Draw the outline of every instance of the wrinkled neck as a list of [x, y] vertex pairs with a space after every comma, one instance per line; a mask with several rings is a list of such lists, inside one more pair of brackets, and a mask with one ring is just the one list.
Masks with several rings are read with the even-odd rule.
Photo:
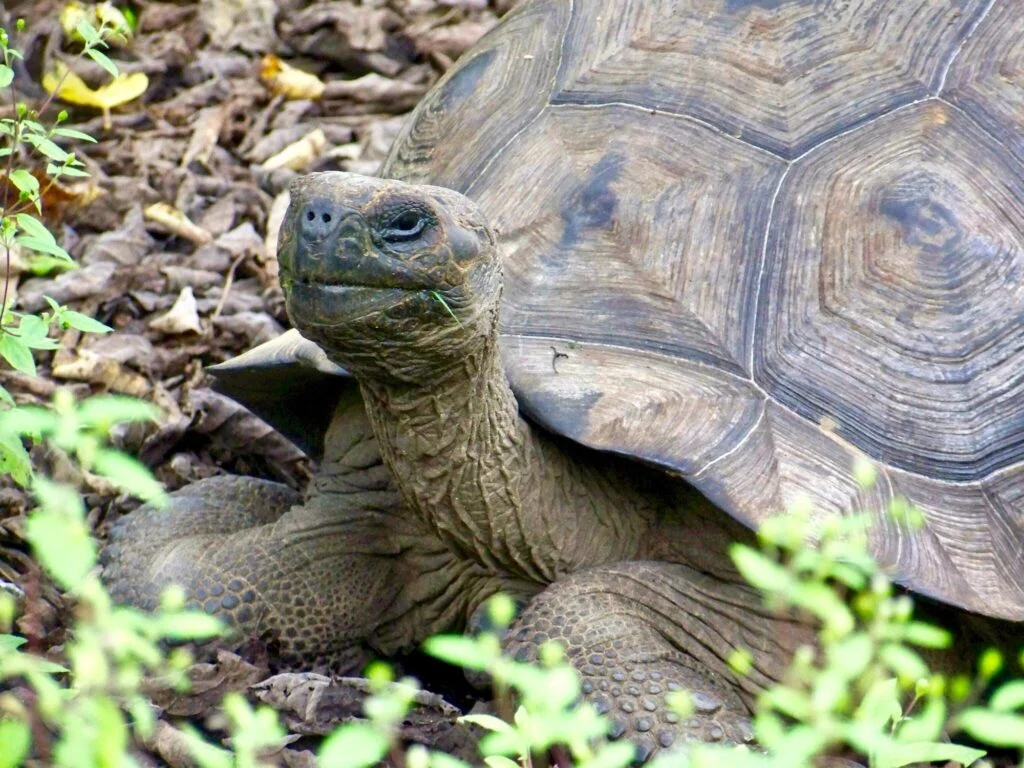
[[427, 385], [398, 385], [371, 379], [361, 383], [368, 413], [385, 459], [406, 501], [452, 549], [487, 566], [544, 584], [586, 565], [630, 557], [636, 553], [641, 530], [649, 524], [654, 511], [636, 509], [640, 502], [600, 468], [520, 418], [517, 402], [506, 378], [496, 333]]
[[409, 385], [377, 380], [361, 382], [368, 415], [380, 442], [382, 454], [406, 500], [451, 547], [485, 561], [491, 558], [490, 547], [499, 545], [494, 536], [495, 515], [515, 514], [521, 507], [518, 479], [528, 461], [522, 446], [528, 429], [519, 417], [517, 405], [502, 368], [496, 338], [490, 338], [427, 384]]

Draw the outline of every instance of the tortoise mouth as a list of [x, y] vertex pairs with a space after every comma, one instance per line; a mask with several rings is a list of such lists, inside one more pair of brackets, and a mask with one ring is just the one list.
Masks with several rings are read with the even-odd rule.
[[414, 301], [431, 290], [421, 286], [401, 286], [373, 284], [369, 281], [364, 282], [350, 276], [343, 282], [326, 283], [319, 279], [315, 281], [296, 278], [291, 282], [286, 298], [289, 313], [298, 323], [322, 326], [337, 326], [359, 321], [370, 316], [393, 312]]

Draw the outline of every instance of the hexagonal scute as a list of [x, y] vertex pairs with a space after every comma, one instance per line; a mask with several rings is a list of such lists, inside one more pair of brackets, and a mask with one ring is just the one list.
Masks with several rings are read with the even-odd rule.
[[1024, 434], [1020, 427], [1024, 398], [1024, 375], [1019, 356], [1024, 342], [1024, 170], [1006, 150], [957, 109], [936, 100], [905, 107], [811, 153], [792, 167], [778, 197], [766, 250], [754, 347], [754, 378], [779, 403], [814, 422], [828, 414], [845, 438], [894, 467], [940, 479], [972, 482], [1024, 458]]
[[986, 9], [986, 0], [935, 2], [931, 0], [696, 0], [683, 4], [669, 0], [646, 0], [624, 4], [621, 12], [610, 13], [603, 2], [578, 2], [564, 44], [552, 103], [594, 104], [624, 102], [647, 109], [688, 115], [788, 159], [849, 128], [935, 91], [962, 40]]

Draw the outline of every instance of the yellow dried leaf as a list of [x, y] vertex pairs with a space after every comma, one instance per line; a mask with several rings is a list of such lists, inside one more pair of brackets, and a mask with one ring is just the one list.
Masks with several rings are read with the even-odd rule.
[[110, 123], [109, 112], [111, 108], [124, 104], [141, 96], [148, 87], [148, 77], [143, 73], [122, 74], [113, 79], [110, 83], [95, 89], [90, 88], [77, 74], [67, 68], [63, 62], [57, 61], [53, 71], [44, 75], [42, 85], [48, 92], [54, 94], [63, 101], [73, 104], [101, 109], [104, 117], [104, 127], [109, 129]]
[[272, 54], [267, 54], [261, 59], [260, 78], [272, 93], [283, 95], [287, 99], [319, 99], [323, 94], [325, 85], [317, 76], [294, 67]]
[[95, 89], [90, 88], [77, 74], [69, 70], [64, 63], [58, 61], [53, 71], [44, 76], [42, 84], [47, 91], [56, 94], [58, 98], [69, 103], [108, 110], [113, 107], [124, 104], [141, 96], [148, 87], [148, 78], [145, 73], [140, 72], [120, 75], [107, 84]]
[[157, 224], [173, 234], [186, 239], [197, 245], [205, 245], [213, 240], [212, 233], [192, 222], [185, 214], [169, 204], [163, 202], [159, 202], [146, 207], [143, 212], [145, 219]]
[[304, 173], [323, 153], [328, 143], [326, 136], [318, 127], [305, 136], [264, 161], [263, 167], [267, 169], [288, 168]]

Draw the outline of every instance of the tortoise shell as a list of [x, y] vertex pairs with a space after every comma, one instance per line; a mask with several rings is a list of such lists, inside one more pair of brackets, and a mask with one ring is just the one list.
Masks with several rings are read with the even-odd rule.
[[[502, 328], [507, 371], [522, 408], [536, 423], [588, 446], [627, 455], [678, 473], [727, 511], [751, 526], [807, 497], [820, 515], [885, 509], [892, 498], [905, 498], [920, 508], [926, 523], [917, 531], [882, 513], [873, 536], [874, 553], [907, 587], [991, 616], [1024, 620], [1024, 16], [1014, 0], [535, 0], [522, 4], [456, 65], [418, 107], [386, 161], [381, 175], [453, 187], [477, 201], [497, 229], [505, 261]], [[865, 491], [850, 471], [859, 454], [877, 462], [879, 482]]]

